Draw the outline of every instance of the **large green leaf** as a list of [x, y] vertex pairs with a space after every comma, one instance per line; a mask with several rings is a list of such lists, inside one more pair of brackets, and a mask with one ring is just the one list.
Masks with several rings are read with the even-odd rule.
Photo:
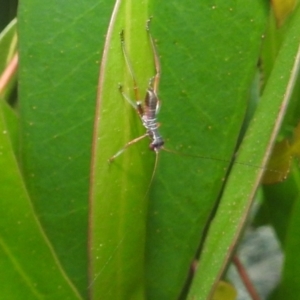
[[[165, 8], [161, 3], [154, 7], [152, 27], [154, 38], [159, 40], [158, 50], [161, 57], [163, 72], [161, 91], [163, 102], [161, 117], [163, 121], [161, 130], [166, 134], [167, 148], [185, 153], [185, 156], [161, 152], [159, 156], [159, 166], [157, 172], [161, 182], [155, 181], [151, 190], [149, 238], [147, 260], [148, 272], [147, 281], [149, 297], [155, 299], [176, 297], [183, 286], [189, 266], [199, 243], [199, 235], [205, 225], [221, 187], [224, 174], [224, 166], [228, 165], [231, 154], [234, 148], [246, 105], [244, 101], [254, 73], [264, 21], [264, 11], [260, 5], [252, 7], [254, 13], [260, 13], [260, 20], [254, 23], [248, 10], [237, 10], [234, 15], [229, 5], [215, 12], [214, 8], [204, 6], [197, 10], [198, 4], [189, 4], [195, 16], [189, 14], [190, 23], [181, 24], [186, 17], [184, 10], [178, 9], [175, 4], [167, 4]], [[139, 118], [118, 92], [117, 87], [118, 82], [128, 82], [129, 73], [122, 56], [118, 32], [124, 27], [129, 57], [133, 62], [141, 92], [145, 91], [149, 78], [154, 74], [148, 73], [149, 63], [153, 63], [153, 57], [148, 54], [150, 45], [142, 46], [146, 38], [146, 32], [143, 33], [147, 15], [140, 7], [138, 16], [133, 9], [140, 6], [129, 3], [124, 10], [122, 4], [116, 12], [117, 16], [112, 22], [106, 48], [109, 52], [104, 58], [100, 81], [99, 118], [100, 122], [95, 137], [95, 158], [93, 166], [92, 217], [92, 252], [96, 265], [92, 270], [92, 281], [93, 295], [122, 298], [123, 294], [139, 297], [139, 279], [134, 290], [129, 283], [132, 278], [129, 273], [135, 266], [137, 278], [142, 276], [143, 241], [142, 235], [144, 224], [145, 198], [152, 174], [150, 167], [154, 159], [154, 154], [141, 155], [147, 144], [141, 142], [133, 145], [108, 166], [107, 159], [129, 141], [142, 134], [137, 126]], [[202, 43], [196, 44], [193, 29], [201, 13], [204, 19], [202, 27], [215, 27], [215, 22], [210, 21], [211, 11], [224, 23], [233, 15], [237, 17], [236, 22], [229, 34], [234, 40], [223, 37], [222, 31], [217, 35], [203, 37], [200, 26], [197, 38], [210, 46], [204, 59], [189, 59], [193, 53], [200, 53]], [[226, 93], [222, 98], [228, 97], [229, 105], [224, 109], [217, 100], [220, 96], [219, 85], [226, 87]], [[212, 45], [222, 44], [221, 53], [212, 51]], [[218, 158], [221, 160], [201, 160], [200, 155]], [[240, 36], [241, 22], [249, 35]], [[219, 70], [220, 61], [229, 61], [224, 69]], [[203, 133], [202, 143], [207, 138], [208, 143], [199, 145], [200, 139], [199, 133]], [[223, 82], [219, 82], [219, 77], [214, 76], [224, 71]], [[232, 78], [240, 78], [240, 83], [232, 86]], [[218, 147], [222, 136], [227, 138], [222, 147]], [[239, 56], [232, 52], [233, 44], [238, 52], [244, 53]], [[230, 127], [224, 127], [222, 121], [228, 121]], [[211, 180], [215, 180], [213, 186], [208, 188]], [[159, 37], [160, 33], [164, 37], [163, 43]], [[107, 285], [115, 279], [114, 286]], [[109, 202], [105, 195], [110, 195]], [[163, 26], [165, 21], [169, 28]], [[207, 123], [202, 122], [205, 116]], [[206, 111], [202, 112], [204, 106]]]
[[[245, 113], [250, 87], [253, 80], [266, 18], [265, 7], [262, 2], [253, 2], [245, 6], [243, 1], [216, 1], [212, 5], [211, 1], [175, 1], [162, 3], [157, 1], [153, 5], [152, 33], [157, 42], [162, 68], [162, 75], [159, 95], [162, 100], [162, 106], [159, 119], [162, 123], [161, 130], [166, 140], [166, 147], [184, 154], [160, 152], [159, 163], [151, 193], [146, 255], [148, 294], [149, 299], [177, 299], [187, 277], [190, 266], [204, 233], [206, 224], [221, 192], [227, 168], [234, 151]], [[242, 162], [252, 164], [248, 160]], [[214, 159], [203, 159], [209, 157]]]
[[[51, 298], [79, 299], [80, 297], [75, 289], [70, 283], [59, 263], [48, 240], [47, 240], [36, 217], [33, 209], [16, 159], [17, 147], [18, 125], [16, 114], [6, 102], [5, 96], [9, 93], [6, 93], [16, 80], [14, 75], [10, 77], [10, 81], [5, 80], [6, 84], [2, 86], [0, 101], [0, 142], [1, 148], [0, 163], [1, 169], [0, 184], [1, 206], [4, 213], [1, 218], [0, 232], [1, 256], [1, 297], [9, 299], [17, 299], [26, 298], [30, 299]], [[16, 41], [16, 22], [12, 21], [10, 25], [0, 34], [0, 48], [1, 52], [0, 63], [1, 74], [9, 64], [15, 51]]]
[[[146, 22], [149, 16], [147, 2], [117, 1], [107, 37], [100, 75], [98, 102], [95, 129], [91, 187], [91, 243], [91, 280], [92, 299], [144, 299], [144, 260], [146, 224], [147, 193], [151, 180], [154, 158], [147, 145], [148, 140], [141, 141], [133, 145], [109, 164], [108, 160], [128, 142], [144, 134], [143, 128], [138, 115], [134, 108], [121, 95], [118, 85], [122, 84], [124, 93], [135, 102], [134, 87], [129, 68], [126, 64], [126, 58], [131, 64], [138, 84], [139, 92], [143, 98], [150, 79], [154, 74], [153, 60], [149, 38], [146, 31]], [[127, 55], [125, 59], [122, 52], [120, 34], [123, 29], [124, 35], [124, 41]]]
[[[190, 294], [190, 298], [197, 297], [197, 299], [206, 299], [212, 294], [217, 272], [221, 273], [230, 254], [229, 250], [234, 248], [245, 221], [248, 212], [263, 169], [258, 172], [246, 166], [235, 164], [231, 174], [213, 222], [210, 227], [208, 235], [201, 258], [200, 265]], [[300, 17], [300, 10], [298, 9], [294, 15], [284, 41], [280, 50], [275, 64], [256, 112], [250, 125], [244, 141], [241, 146], [238, 160], [251, 161], [256, 165], [264, 165], [276, 136], [282, 120], [296, 80], [299, 67], [299, 47], [300, 39], [299, 35]]]
[[100, 60], [104, 39], [113, 5], [113, 1], [57, 1], [25, 0], [20, 3], [19, 12], [20, 68], [20, 104], [22, 165], [29, 193], [38, 216], [64, 268], [82, 295], [87, 295], [87, 235], [89, 175], [93, 120]]
[[[0, 177], [0, 189], [2, 214], [0, 220], [0, 248], [1, 262], [0, 266], [1, 280], [1, 298], [6, 299], [52, 299], [56, 298], [69, 299], [81, 299], [76, 289], [69, 281], [40, 225], [38, 221], [25, 185], [17, 159], [18, 123], [16, 114], [1, 95], [0, 100], [0, 164], [1, 168]], [[15, 49], [16, 40], [15, 35], [15, 26], [16, 22], [12, 22], [1, 35], [0, 39], [1, 59], [1, 73], [9, 63]], [[10, 79], [3, 88], [7, 91], [7, 86], [12, 85], [10, 81], [14, 82], [14, 75]]]
[[40, 225], [38, 221], [23, 180], [22, 175], [13, 150], [7, 124], [7, 105], [1, 98], [0, 107], [0, 164], [1, 168], [0, 179], [0, 188], [2, 215], [0, 219], [0, 263], [1, 297], [4, 299], [81, 299], [75, 287], [69, 281]]

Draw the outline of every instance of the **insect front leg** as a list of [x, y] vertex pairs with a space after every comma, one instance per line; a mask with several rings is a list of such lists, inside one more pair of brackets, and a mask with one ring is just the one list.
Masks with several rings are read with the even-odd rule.
[[110, 163], [117, 157], [123, 153], [127, 148], [141, 140], [146, 137], [150, 135], [147, 133], [129, 142], [121, 149], [114, 155], [110, 158], [109, 158], [108, 162]]

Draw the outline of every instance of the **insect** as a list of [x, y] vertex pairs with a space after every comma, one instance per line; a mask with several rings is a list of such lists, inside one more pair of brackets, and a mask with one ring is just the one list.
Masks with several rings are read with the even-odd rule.
[[[159, 125], [157, 122], [157, 115], [159, 111], [160, 105], [160, 101], [157, 95], [157, 90], [159, 81], [160, 71], [160, 67], [156, 50], [153, 39], [149, 32], [149, 22], [148, 20], [146, 27], [150, 40], [154, 55], [155, 68], [156, 72], [155, 76], [150, 79], [145, 98], [143, 103], [139, 100], [135, 103], [124, 93], [121, 84], [119, 87], [121, 93], [124, 98], [135, 108], [141, 119], [142, 123], [146, 130], [145, 134], [127, 143], [125, 146], [109, 159], [109, 162], [111, 162], [118, 156], [124, 152], [128, 147], [146, 137], [149, 137], [151, 141], [149, 145], [149, 148], [154, 151], [157, 155], [160, 149], [163, 149], [164, 141], [158, 129]], [[139, 99], [138, 90], [137, 84], [132, 66], [127, 54], [125, 47], [124, 34], [122, 30], [120, 34], [122, 51], [128, 68], [133, 80], [136, 99]]]
[[[139, 99], [139, 91], [136, 79], [132, 65], [126, 51], [124, 36], [124, 31], [122, 30], [120, 34], [122, 52], [127, 66], [133, 81], [133, 86], [136, 102], [132, 101], [123, 91], [122, 85], [119, 85], [119, 89], [123, 97], [129, 104], [135, 108], [140, 118], [142, 123], [146, 130], [145, 134], [134, 139], [125, 144], [123, 148], [119, 150], [116, 154], [109, 158], [110, 163], [116, 159], [120, 155], [130, 146], [147, 137], [150, 139], [149, 149], [156, 153], [156, 158], [152, 178], [153, 178], [157, 166], [158, 154], [161, 149], [174, 154], [216, 160], [226, 162], [230, 162], [226, 159], [216, 158], [186, 154], [177, 152], [164, 147], [164, 140], [159, 131], [159, 125], [156, 118], [160, 108], [160, 101], [157, 94], [161, 70], [159, 60], [154, 41], [150, 33], [149, 28], [150, 19], [146, 24], [146, 28], [150, 41], [154, 57], [155, 75], [150, 79], [143, 104]], [[256, 168], [266, 170], [277, 173], [281, 173], [280, 171], [267, 169], [265, 167], [257, 166], [242, 162], [234, 162], [238, 164]]]

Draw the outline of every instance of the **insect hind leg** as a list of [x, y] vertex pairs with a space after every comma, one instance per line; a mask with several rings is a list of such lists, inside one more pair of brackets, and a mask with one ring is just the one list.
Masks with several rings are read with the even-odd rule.
[[133, 69], [132, 64], [127, 53], [125, 45], [124, 32], [124, 30], [123, 29], [120, 33], [121, 42], [121, 46], [124, 58], [130, 74], [132, 78], [133, 82], [133, 88], [136, 100], [138, 102], [140, 98], [139, 91], [135, 74]]
[[151, 80], [151, 86], [152, 86], [155, 93], [157, 93], [160, 79], [161, 70], [159, 58], [155, 43], [155, 42], [150, 32], [150, 27], [151, 19], [153, 18], [149, 18], [146, 23], [146, 30], [148, 34], [154, 57], [155, 75]]

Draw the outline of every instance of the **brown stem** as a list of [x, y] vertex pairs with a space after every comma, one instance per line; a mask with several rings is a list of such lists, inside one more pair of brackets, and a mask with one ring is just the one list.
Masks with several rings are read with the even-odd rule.
[[2, 94], [5, 88], [9, 82], [16, 72], [17, 71], [18, 61], [18, 54], [16, 53], [11, 60], [4, 71], [1, 75], [0, 80], [0, 95]]
[[254, 287], [245, 269], [237, 255], [235, 255], [232, 260], [244, 284], [249, 294], [253, 300], [261, 300], [260, 297]]

